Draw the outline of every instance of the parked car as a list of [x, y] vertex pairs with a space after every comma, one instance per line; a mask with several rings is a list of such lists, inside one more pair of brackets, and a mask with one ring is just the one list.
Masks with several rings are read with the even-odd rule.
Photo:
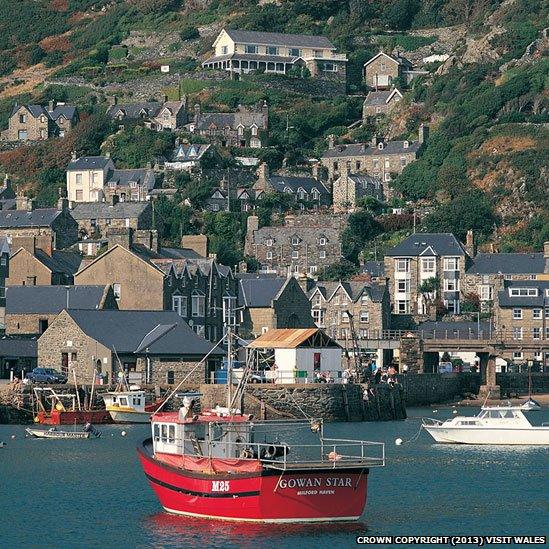
[[52, 368], [41, 368], [39, 367], [34, 369], [26, 375], [27, 379], [32, 382], [55, 383], [59, 383], [63, 384], [67, 382], [67, 376], [56, 370]]

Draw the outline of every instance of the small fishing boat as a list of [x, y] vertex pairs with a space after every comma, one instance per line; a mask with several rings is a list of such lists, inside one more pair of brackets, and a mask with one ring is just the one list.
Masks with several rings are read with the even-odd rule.
[[146, 405], [146, 398], [145, 391], [131, 388], [127, 390], [123, 390], [104, 393], [102, 397], [105, 403], [107, 411], [115, 423], [149, 423], [151, 414], [158, 409], [162, 402], [157, 402]]
[[424, 418], [422, 427], [438, 442], [445, 443], [495, 445], [534, 445], [549, 446], [549, 425], [534, 426], [529, 422], [520, 406], [497, 406], [491, 407], [483, 406], [478, 416], [456, 416], [443, 422], [432, 418]]
[[523, 411], [537, 411], [541, 410], [541, 405], [535, 400], [531, 398], [528, 399], [528, 400], [521, 405], [520, 404], [520, 409]]
[[80, 439], [99, 438], [102, 434], [89, 424], [88, 423], [82, 431], [64, 431], [58, 430], [54, 427], [46, 430], [26, 428], [25, 431], [30, 437], [48, 439]]

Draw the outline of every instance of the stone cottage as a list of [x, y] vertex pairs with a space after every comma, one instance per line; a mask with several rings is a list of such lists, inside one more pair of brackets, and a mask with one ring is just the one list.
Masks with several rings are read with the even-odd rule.
[[[222, 353], [203, 338], [195, 333], [179, 315], [170, 311], [77, 310], [69, 309], [60, 313], [38, 340], [38, 361], [41, 366], [54, 368], [68, 375], [74, 370], [80, 383], [90, 383], [95, 372], [103, 375], [107, 383], [115, 382], [120, 372], [132, 375], [133, 380], [139, 373], [143, 383], [175, 385], [185, 377], [189, 382], [202, 383], [207, 381]], [[203, 361], [207, 353], [211, 353], [208, 359]]]

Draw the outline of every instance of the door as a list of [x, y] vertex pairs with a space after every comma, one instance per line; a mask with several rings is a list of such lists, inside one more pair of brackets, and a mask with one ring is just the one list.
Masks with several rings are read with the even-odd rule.
[[320, 371], [321, 369], [321, 353], [319, 352], [315, 352], [313, 355], [313, 367], [314, 371]]
[[61, 353], [61, 371], [64, 375], [68, 377], [69, 373], [69, 354], [67, 353]]

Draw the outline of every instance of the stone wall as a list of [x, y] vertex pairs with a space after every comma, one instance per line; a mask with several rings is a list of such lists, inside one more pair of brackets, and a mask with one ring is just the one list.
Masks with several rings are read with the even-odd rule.
[[[371, 421], [405, 419], [406, 415], [402, 388], [398, 385], [393, 388], [387, 385], [374, 386], [364, 399], [365, 386], [357, 384], [313, 384], [269, 385], [248, 385], [242, 407], [244, 411], [262, 419], [303, 418], [305, 413], [308, 417], [318, 417], [330, 421]], [[225, 387], [220, 385], [204, 385], [200, 389], [203, 394], [202, 404], [206, 408], [225, 403]]]
[[[167, 358], [151, 357], [152, 367], [152, 383], [157, 384], [164, 385], [168, 383], [168, 374], [173, 375], [173, 383], [176, 384], [184, 378], [194, 369], [197, 368], [189, 377], [187, 381], [190, 383], [204, 383], [206, 380], [206, 374], [207, 366], [206, 361], [201, 367], [196, 368], [198, 361], [186, 361], [175, 358]], [[146, 361], [144, 357], [137, 358], [136, 370], [142, 372], [146, 372]]]
[[[508, 392], [517, 392], [522, 395], [526, 395], [528, 392], [528, 373], [513, 373], [503, 372], [501, 373], [496, 373], [496, 383], [500, 386], [502, 395]], [[534, 372], [531, 374], [532, 382], [532, 393], [539, 393], [549, 394], [549, 373]]]

